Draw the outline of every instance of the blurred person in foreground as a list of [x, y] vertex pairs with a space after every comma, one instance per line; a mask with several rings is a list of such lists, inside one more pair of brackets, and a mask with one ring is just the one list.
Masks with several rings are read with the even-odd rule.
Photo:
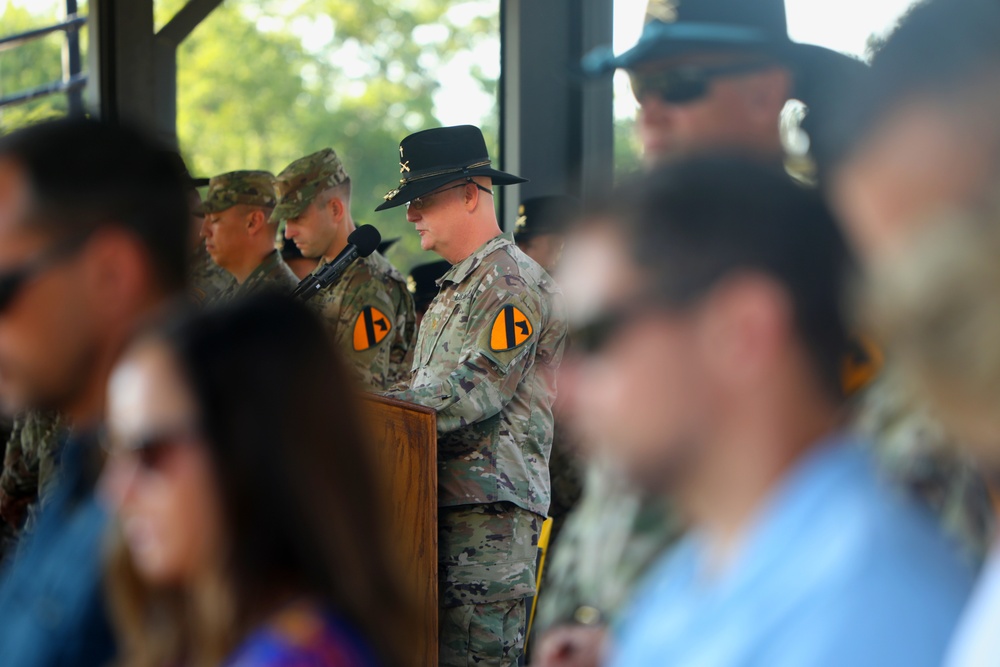
[[290, 293], [298, 283], [298, 279], [286, 264], [275, 246], [276, 222], [270, 218], [276, 204], [275, 177], [268, 171], [235, 171], [215, 176], [210, 180], [208, 192], [202, 207], [205, 214], [202, 230], [206, 248], [215, 263], [232, 275], [235, 283], [211, 300], [227, 300], [263, 290], [275, 290]]
[[4, 667], [105, 666], [115, 652], [101, 592], [100, 548], [107, 516], [92, 492], [103, 462], [96, 435], [103, 419], [106, 384], [112, 368], [137, 323], [185, 291], [190, 221], [187, 185], [167, 152], [141, 133], [94, 121], [70, 120], [40, 124], [0, 139], [0, 274], [4, 275], [0, 314], [0, 397], [6, 410], [42, 409], [60, 411], [70, 432], [60, 451], [56, 482], [34, 528], [0, 578], [0, 643]]
[[[947, 220], [949, 211], [988, 207], [995, 194], [1000, 167], [1000, 55], [1000, 6], [990, 0], [933, 0], [915, 5], [874, 55], [870, 79], [851, 96], [842, 122], [831, 127], [832, 143], [842, 147], [826, 166], [828, 191], [865, 266], [872, 271], [908, 251], [908, 240], [934, 221]], [[868, 394], [858, 419], [864, 428], [883, 434], [882, 456], [889, 461], [888, 470], [930, 491], [925, 494], [980, 557], [988, 549], [995, 523], [983, 477], [926, 407], [895, 370], [894, 351], [887, 345], [887, 372]]]
[[[996, 492], [1000, 435], [993, 402], [998, 382], [996, 312], [1000, 171], [1000, 42], [1000, 6], [989, 0], [936, 0], [915, 5], [873, 58], [871, 87], [853, 96], [852, 114], [847, 115], [845, 150], [831, 166], [831, 193], [868, 268], [869, 318], [891, 351], [896, 383], [908, 390], [900, 396], [904, 407], [916, 406], [956, 435], [959, 447], [979, 464], [993, 487], [994, 507], [985, 509], [996, 522]], [[1000, 617], [1000, 551], [994, 534], [988, 563], [949, 653], [948, 666], [994, 665], [1000, 660], [997, 622]]]
[[122, 665], [237, 665], [241, 667], [353, 667], [404, 663], [415, 629], [390, 561], [377, 485], [352, 380], [330, 346], [323, 325], [305, 306], [274, 294], [253, 296], [211, 311], [160, 325], [139, 336], [116, 367], [107, 391], [109, 460], [101, 487], [119, 516], [125, 549], [110, 566], [109, 579], [115, 620], [121, 636]]
[[[337, 280], [310, 300], [310, 305], [320, 312], [337, 346], [365, 388], [370, 391], [383, 391], [406, 376], [410, 364], [416, 330], [412, 299], [401, 273], [377, 251], [353, 262]], [[347, 247], [349, 235], [357, 229], [351, 210], [352, 182], [340, 158], [332, 148], [326, 148], [290, 163], [277, 177], [279, 200], [272, 216], [276, 221], [284, 221], [286, 238], [294, 242], [304, 256], [319, 259], [318, 271], [331, 262]]]
[[434, 251], [453, 265], [439, 281], [440, 290], [427, 311], [419, 331], [410, 375], [386, 395], [435, 409], [438, 418], [438, 534], [440, 665], [453, 666], [476, 664], [515, 666], [522, 657], [528, 613], [527, 600], [535, 594], [537, 543], [550, 500], [549, 459], [552, 442], [556, 376], [565, 343], [566, 323], [559, 289], [548, 274], [501, 233], [494, 208], [494, 188], [519, 183], [525, 179], [494, 169], [480, 128], [469, 125], [422, 130], [403, 139], [399, 147], [401, 180], [376, 210], [405, 206], [406, 217], [420, 235], [422, 249]]
[[[812, 127], [823, 125], [830, 99], [865, 68], [859, 62], [828, 49], [794, 42], [788, 37], [784, 0], [649, 0], [643, 33], [635, 46], [617, 57], [606, 50], [587, 55], [582, 66], [591, 74], [609, 74], [616, 69], [626, 69], [639, 107], [637, 126], [646, 166], [718, 149], [739, 151], [776, 167], [789, 160], [782, 132], [782, 113], [791, 98], [801, 100], [810, 108], [807, 117]], [[669, 546], [680, 531], [659, 498], [647, 498], [596, 462], [585, 471], [583, 495], [575, 512], [570, 516], [549, 562], [547, 590], [540, 598], [535, 630], [542, 635], [554, 629], [546, 655], [553, 665], [573, 665], [576, 656], [586, 664], [594, 663], [589, 643], [602, 641], [603, 629], [614, 618], [638, 576], [658, 553]], [[534, 645], [543, 649], [544, 638]], [[812, 148], [824, 148], [818, 140]]]
[[574, 370], [573, 415], [608, 448], [608, 455], [636, 485], [671, 498], [688, 526], [687, 536], [652, 568], [617, 625], [608, 664], [634, 667], [645, 665], [938, 665], [972, 583], [973, 570], [926, 509], [882, 480], [866, 443], [846, 429], [839, 358], [851, 339], [840, 306], [851, 259], [837, 225], [816, 192], [799, 186], [783, 171], [736, 159], [702, 158], [655, 171], [624, 195], [620, 240], [606, 249], [621, 258], [605, 264], [604, 293], [594, 295], [591, 313], [577, 331], [588, 353]]

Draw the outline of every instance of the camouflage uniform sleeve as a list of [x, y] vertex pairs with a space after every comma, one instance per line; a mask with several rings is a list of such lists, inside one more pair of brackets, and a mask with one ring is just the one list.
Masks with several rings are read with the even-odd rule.
[[[496, 415], [510, 402], [525, 375], [534, 363], [540, 336], [546, 335], [548, 313], [543, 311], [541, 299], [528, 288], [520, 278], [507, 276], [487, 286], [477, 295], [464, 328], [444, 332], [436, 346], [462, 346], [457, 363], [449, 368], [434, 369], [439, 372], [427, 384], [415, 377], [413, 386], [389, 394], [394, 398], [432, 408], [437, 411], [437, 423], [439, 432], [449, 432]], [[523, 342], [509, 349], [494, 349], [491, 338], [495, 324], [507, 305], [527, 316], [531, 333]]]
[[13, 430], [7, 443], [3, 465], [3, 470], [0, 474], [0, 517], [11, 526], [20, 527], [26, 514], [28, 505], [35, 500], [38, 489], [38, 460], [29, 442], [25, 442], [24, 434], [26, 415], [21, 415], [16, 418]]
[[383, 283], [366, 271], [358, 273], [346, 287], [336, 318], [334, 337], [335, 343], [365, 389], [380, 391], [386, 388], [393, 375], [391, 368], [392, 335], [387, 335], [375, 342], [359, 335], [357, 329], [364, 326], [365, 309], [371, 306], [372, 326], [376, 336], [386, 333], [393, 334], [397, 323], [393, 321], [397, 309], [386, 292]]

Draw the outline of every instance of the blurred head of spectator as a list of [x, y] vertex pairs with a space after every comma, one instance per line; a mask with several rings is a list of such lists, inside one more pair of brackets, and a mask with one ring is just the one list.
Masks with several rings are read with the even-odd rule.
[[8, 409], [49, 408], [65, 412], [78, 427], [100, 419], [107, 373], [138, 319], [185, 286], [189, 239], [188, 187], [170, 155], [138, 132], [92, 121], [75, 120], [44, 123], [0, 139], [0, 354], [0, 396]]
[[573, 386], [566, 387], [567, 408], [591, 440], [614, 448], [604, 453], [645, 485], [660, 488], [669, 481], [695, 479], [700, 466], [731, 459], [725, 433], [742, 431], [749, 423], [795, 423], [811, 432], [800, 440], [801, 447], [833, 427], [841, 397], [838, 368], [849, 338], [839, 309], [842, 280], [850, 262], [842, 238], [818, 196], [798, 186], [776, 169], [755, 167], [748, 161], [707, 158], [653, 171], [648, 180], [620, 192], [620, 215], [627, 223], [590, 224], [584, 235], [586, 243], [569, 248], [561, 278], [576, 325], [574, 340], [576, 362], [567, 372]]
[[302, 305], [276, 297], [256, 297], [223, 309], [157, 326], [138, 338], [114, 372], [108, 391], [109, 460], [103, 486], [120, 518], [125, 552], [110, 571], [116, 615], [126, 655], [137, 664], [219, 664], [229, 656], [252, 656], [269, 632], [283, 648], [310, 656], [341, 649], [351, 665], [370, 664], [362, 658], [377, 651], [388, 661], [407, 646], [408, 621], [395, 572], [389, 568], [375, 475], [368, 458], [370, 450], [348, 375], [330, 348], [322, 325]]
[[828, 143], [841, 147], [831, 158], [834, 165], [831, 183], [833, 198], [863, 259], [874, 262], [901, 249], [912, 232], [948, 209], [977, 204], [989, 198], [1000, 163], [1000, 39], [1000, 6], [989, 0], [929, 0], [915, 6], [873, 56], [870, 79], [846, 100], [849, 107], [841, 120], [828, 128], [837, 137]]

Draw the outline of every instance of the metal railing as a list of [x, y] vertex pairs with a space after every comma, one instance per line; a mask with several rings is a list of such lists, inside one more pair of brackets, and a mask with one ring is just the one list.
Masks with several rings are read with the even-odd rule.
[[79, 35], [79, 31], [87, 22], [87, 16], [78, 16], [77, 0], [66, 0], [66, 19], [56, 24], [0, 38], [0, 52], [12, 49], [56, 32], [64, 32], [66, 39], [64, 46], [63, 69], [63, 80], [43, 85], [6, 96], [0, 97], [0, 109], [28, 102], [49, 95], [66, 93], [68, 102], [68, 114], [72, 116], [83, 115], [83, 90], [87, 83], [87, 76], [82, 71]]

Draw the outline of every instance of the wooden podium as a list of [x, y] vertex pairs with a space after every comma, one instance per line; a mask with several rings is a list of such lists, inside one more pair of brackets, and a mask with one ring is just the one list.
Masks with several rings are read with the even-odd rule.
[[419, 643], [412, 652], [412, 667], [438, 665], [438, 555], [437, 540], [438, 518], [437, 495], [437, 441], [436, 412], [432, 409], [392, 399], [369, 395], [366, 404], [375, 454], [373, 459], [386, 484], [390, 511], [389, 543], [394, 550], [420, 616], [422, 629]]

